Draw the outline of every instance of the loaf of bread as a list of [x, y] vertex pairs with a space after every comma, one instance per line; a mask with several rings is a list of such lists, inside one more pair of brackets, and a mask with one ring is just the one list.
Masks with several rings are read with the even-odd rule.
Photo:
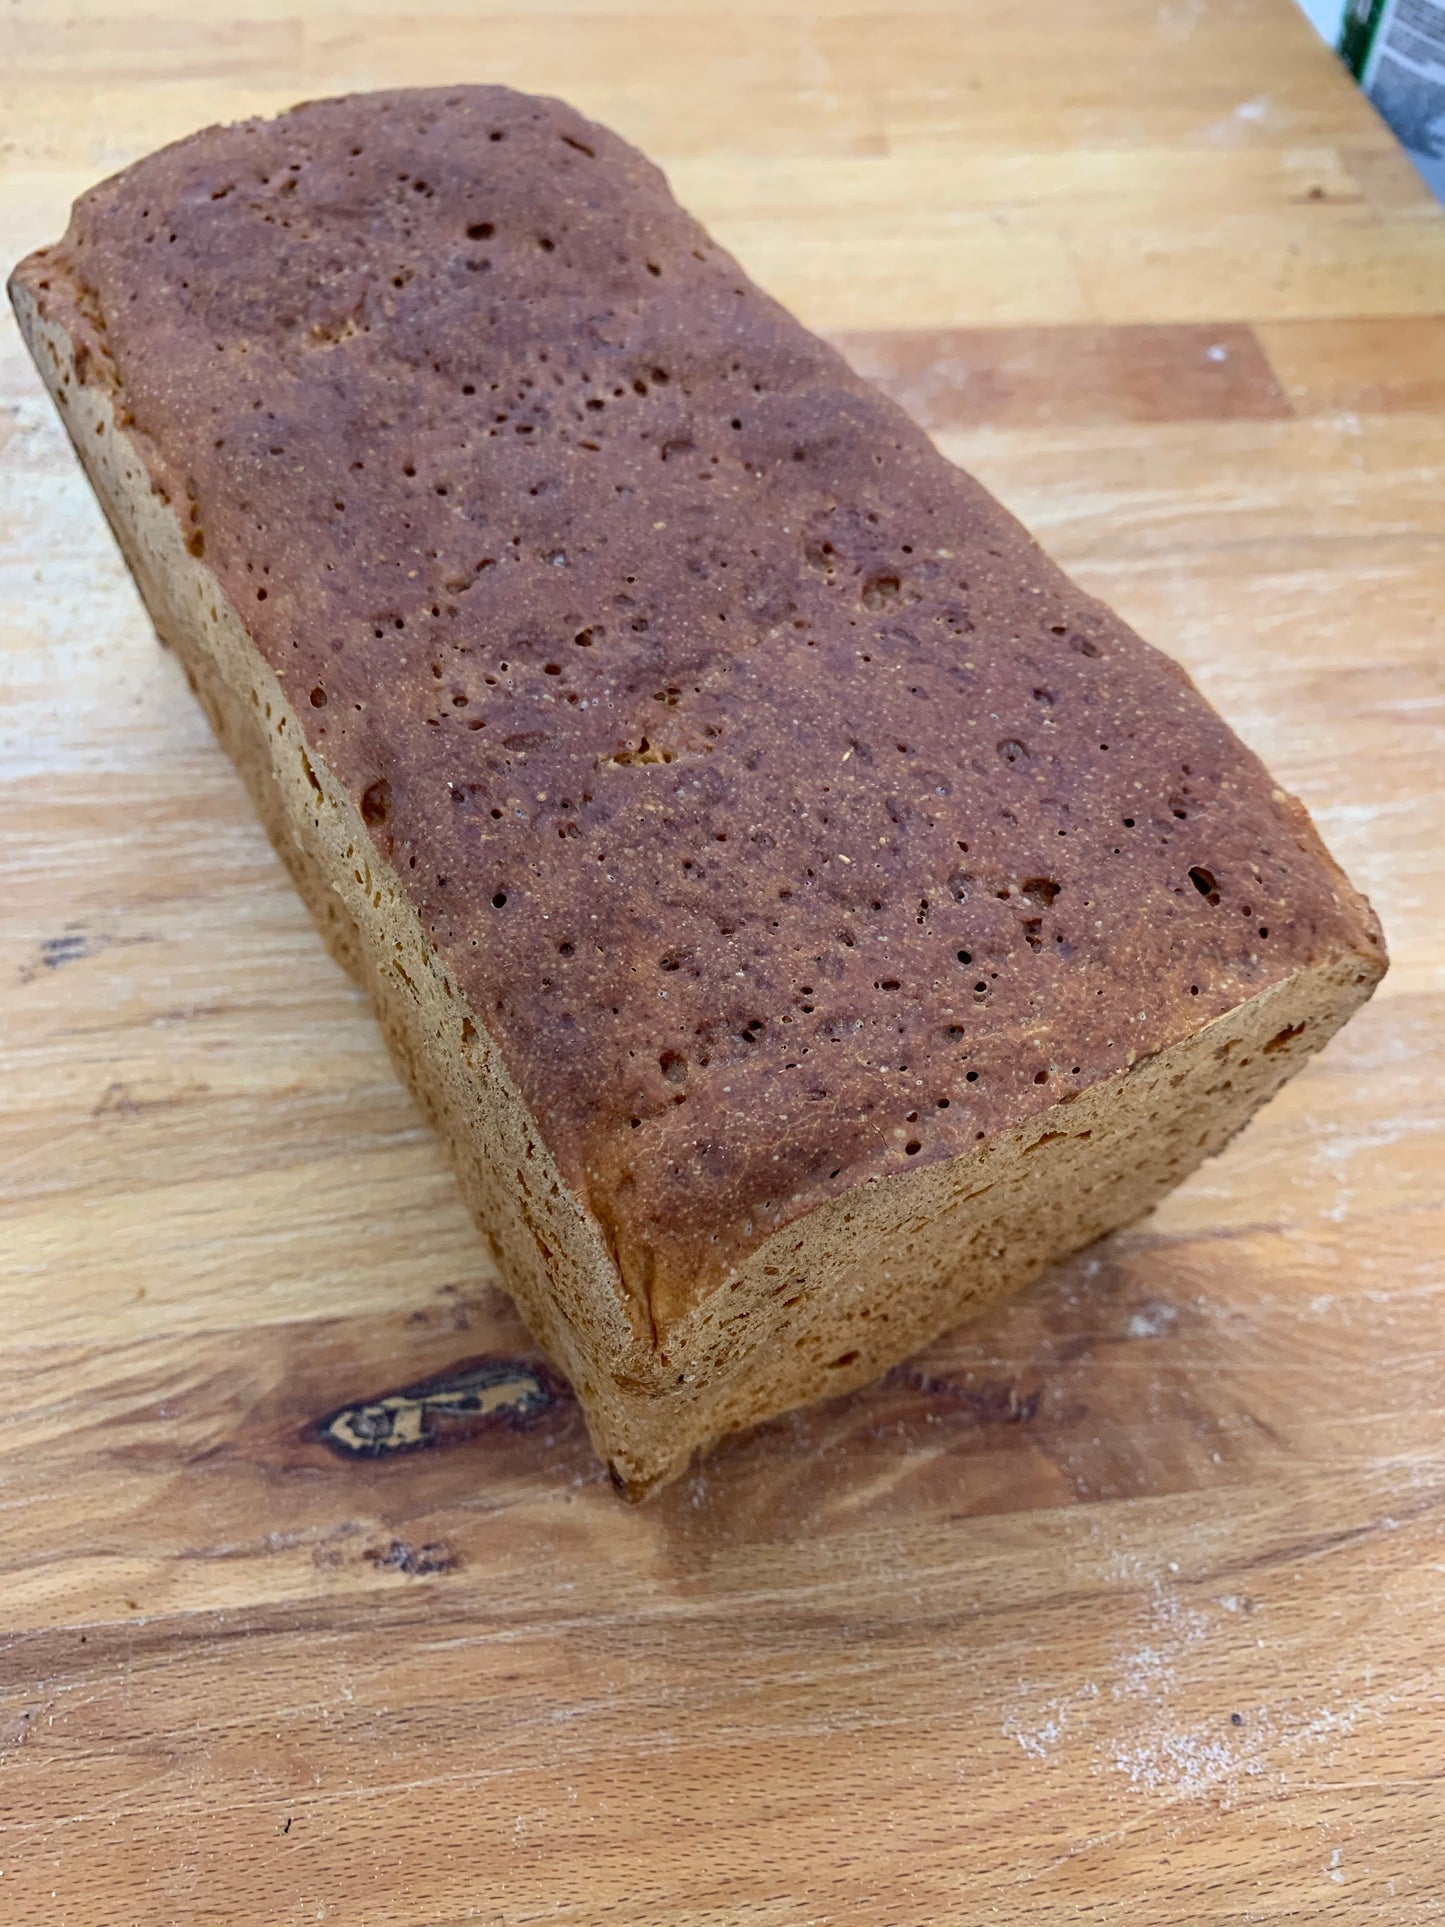
[[722, 1432], [865, 1381], [1057, 1257], [1140, 1215], [1231, 1135], [1370, 993], [1386, 966], [1378, 926], [1309, 823], [1175, 666], [1069, 581], [986, 491], [770, 298], [676, 204], [654, 166], [564, 105], [490, 87], [332, 99], [182, 140], [82, 196], [64, 240], [27, 258], [10, 283], [24, 332], [164, 640], [175, 650], [334, 954], [366, 984], [399, 1069], [449, 1147], [465, 1195], [524, 1318], [573, 1383], [615, 1481], [641, 1495]]

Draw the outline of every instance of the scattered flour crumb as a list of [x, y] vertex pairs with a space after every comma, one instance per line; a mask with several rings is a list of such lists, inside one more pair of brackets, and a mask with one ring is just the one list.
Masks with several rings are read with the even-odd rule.
[[1177, 1323], [1178, 1313], [1174, 1306], [1162, 1301], [1152, 1300], [1142, 1306], [1131, 1315], [1126, 1330], [1130, 1338], [1152, 1338], [1167, 1335]]

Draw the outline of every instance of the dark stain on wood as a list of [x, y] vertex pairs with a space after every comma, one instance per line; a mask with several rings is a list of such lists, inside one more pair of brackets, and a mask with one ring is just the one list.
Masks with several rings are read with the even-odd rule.
[[448, 1574], [459, 1570], [465, 1562], [461, 1554], [445, 1541], [436, 1541], [414, 1546], [403, 1540], [394, 1538], [385, 1546], [367, 1547], [365, 1556], [376, 1570], [393, 1570], [408, 1577], [425, 1577]]
[[951, 1377], [931, 1371], [917, 1361], [908, 1361], [890, 1370], [883, 1382], [888, 1389], [901, 1388], [921, 1396], [934, 1413], [952, 1410], [980, 1426], [1029, 1423], [1037, 1416], [1041, 1394], [1040, 1388], [1023, 1389], [1013, 1380], [989, 1380], [974, 1384], [961, 1384]]
[[22, 984], [28, 984], [44, 973], [56, 971], [68, 963], [82, 960], [107, 947], [111, 939], [103, 936], [94, 937], [82, 930], [70, 929], [58, 935], [41, 939], [36, 956], [21, 967], [18, 978]]
[[90, 932], [76, 925], [70, 925], [57, 935], [42, 938], [33, 957], [20, 967], [17, 980], [22, 984], [28, 984], [45, 974], [56, 972], [66, 965], [93, 957], [114, 946], [126, 947], [155, 942], [157, 938], [145, 934], [119, 938], [103, 932]]
[[376, 1459], [464, 1441], [480, 1431], [502, 1426], [515, 1430], [527, 1429], [561, 1401], [571, 1399], [570, 1390], [541, 1363], [513, 1358], [481, 1357], [464, 1360], [423, 1380], [336, 1408], [314, 1423], [313, 1435], [342, 1457]]

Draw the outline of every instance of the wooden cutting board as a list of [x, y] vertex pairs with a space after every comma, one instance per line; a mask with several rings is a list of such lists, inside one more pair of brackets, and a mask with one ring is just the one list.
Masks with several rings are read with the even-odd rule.
[[[1134, 1232], [1107, 1242], [869, 1391], [741, 1437], [646, 1509], [620, 1505], [498, 1291], [433, 1141], [396, 1085], [360, 998], [327, 960], [139, 604], [7, 318], [0, 336], [1, 866], [0, 1921], [81, 1926], [638, 1924], [1427, 1922], [1445, 1907], [1445, 1221], [1442, 1217], [1442, 610], [1445, 606], [1445, 223], [1366, 104], [1286, 0], [1030, 0], [1024, 5], [747, 0], [633, 10], [433, 0], [428, 10], [15, 0], [0, 15], [0, 255], [56, 237], [74, 192], [168, 137], [328, 90], [471, 77], [563, 93], [649, 149], [685, 199], [772, 289], [899, 395], [1087, 583], [1177, 656], [1292, 790], [1383, 914], [1395, 965], [1378, 998], [1233, 1147]], [[382, 1398], [415, 1449], [372, 1456]]]

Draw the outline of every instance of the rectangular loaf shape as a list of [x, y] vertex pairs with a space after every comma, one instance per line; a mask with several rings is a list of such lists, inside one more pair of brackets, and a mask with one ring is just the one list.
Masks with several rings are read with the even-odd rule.
[[27, 339], [164, 639], [177, 653], [332, 951], [367, 984], [399, 1069], [442, 1135], [509, 1291], [579, 1393], [597, 1447], [625, 1491], [646, 1492], [719, 1433], [866, 1380], [1048, 1262], [1140, 1214], [1229, 1137], [1370, 993], [1386, 966], [1378, 926], [1310, 825], [1177, 668], [1055, 568], [1011, 516], [710, 241], [639, 153], [563, 105], [492, 87], [353, 96], [194, 135], [82, 196], [64, 240], [20, 265], [10, 288]]

